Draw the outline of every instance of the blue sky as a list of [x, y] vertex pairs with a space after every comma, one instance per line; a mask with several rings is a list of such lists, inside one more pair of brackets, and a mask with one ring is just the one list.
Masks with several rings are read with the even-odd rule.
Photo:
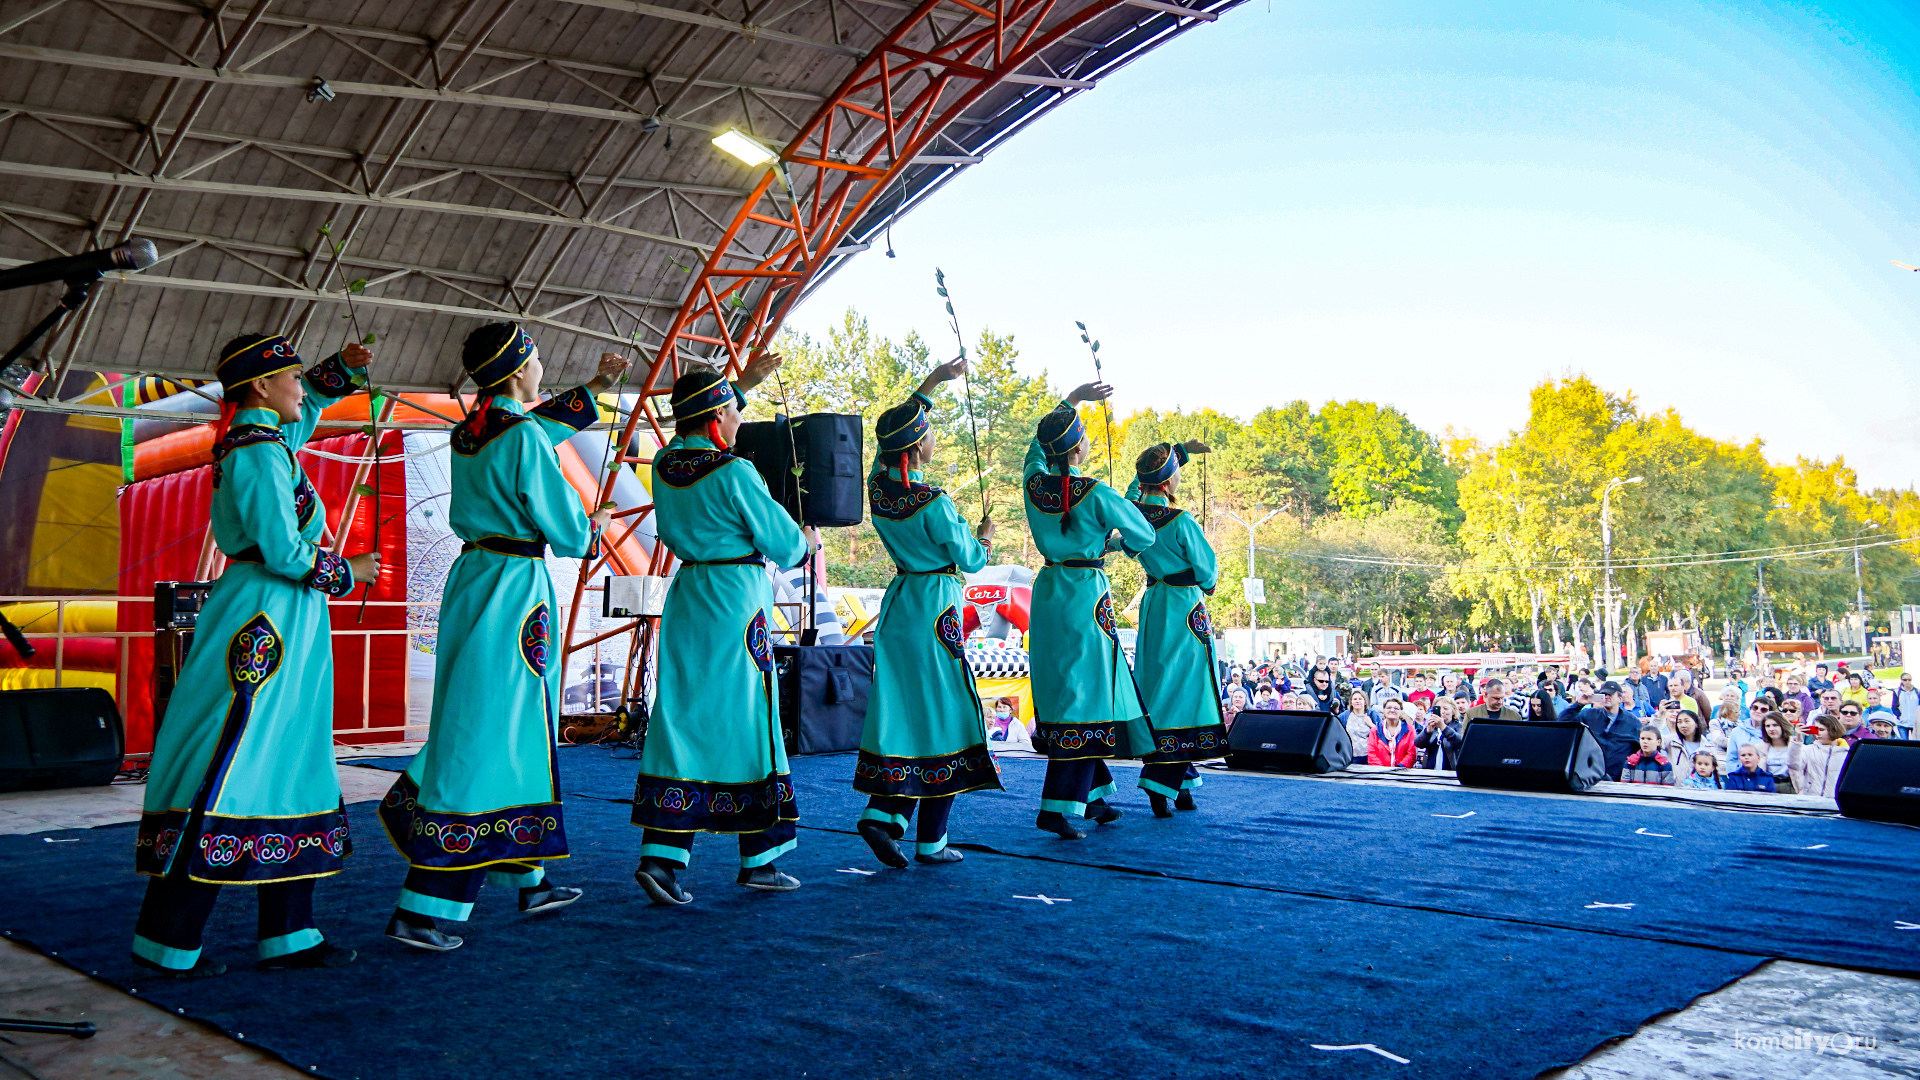
[[939, 348], [948, 341], [931, 274], [943, 266], [969, 336], [983, 325], [1016, 335], [1025, 367], [1068, 385], [1092, 377], [1073, 320], [1095, 329], [1120, 408], [1209, 406], [1244, 418], [1266, 404], [1358, 398], [1389, 402], [1435, 433], [1450, 426], [1492, 440], [1524, 422], [1528, 390], [1540, 379], [1581, 371], [1652, 410], [1675, 406], [1695, 428], [1724, 439], [1764, 438], [1771, 459], [1844, 455], [1868, 487], [1920, 484], [1920, 276], [1889, 265], [1894, 258], [1920, 265], [1920, 6], [1884, 4], [1419, 3], [1250, 1], [1059, 108], [893, 228], [894, 260], [876, 248], [853, 260], [788, 322], [818, 334], [852, 304], [890, 337], [917, 329]]

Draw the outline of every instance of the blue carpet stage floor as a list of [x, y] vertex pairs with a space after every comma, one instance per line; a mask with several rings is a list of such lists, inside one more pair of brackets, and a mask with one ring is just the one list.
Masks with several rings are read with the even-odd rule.
[[1533, 1077], [1780, 956], [1901, 972], [1920, 972], [1920, 941], [1895, 926], [1920, 922], [1909, 829], [1823, 817], [1210, 773], [1199, 812], [1155, 821], [1129, 770], [1117, 769], [1126, 819], [1072, 844], [1032, 829], [1043, 762], [1003, 761], [1009, 792], [962, 797], [952, 830], [969, 854], [959, 866], [884, 871], [851, 830], [862, 800], [849, 789], [850, 755], [796, 760], [801, 846], [780, 864], [806, 883], [790, 896], [738, 889], [731, 840], [702, 837], [685, 880], [697, 901], [683, 910], [650, 907], [630, 878], [639, 836], [626, 822], [635, 762], [595, 747], [561, 751], [573, 858], [554, 864], [554, 879], [588, 891], [567, 911], [522, 920], [507, 890], [487, 890], [461, 950], [439, 956], [405, 950], [380, 936], [404, 870], [367, 804], [350, 810], [358, 852], [316, 895], [322, 928], [362, 958], [339, 972], [261, 973], [250, 967], [253, 902], [242, 888], [227, 891], [209, 927], [209, 953], [232, 966], [226, 977], [188, 984], [142, 980], [126, 952], [143, 880], [131, 873], [132, 825], [0, 839], [0, 860], [14, 885], [0, 904], [0, 929], [73, 965], [340, 1080], [681, 1076], [1074, 1078], [1260, 1076]]

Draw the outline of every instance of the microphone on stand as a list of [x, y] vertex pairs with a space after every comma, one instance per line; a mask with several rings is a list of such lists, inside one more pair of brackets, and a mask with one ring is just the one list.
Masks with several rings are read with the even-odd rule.
[[153, 241], [143, 238], [134, 238], [111, 248], [97, 250], [76, 255], [39, 261], [0, 271], [0, 291], [33, 286], [50, 282], [90, 281], [110, 271], [126, 271], [143, 269], [155, 264], [159, 257]]

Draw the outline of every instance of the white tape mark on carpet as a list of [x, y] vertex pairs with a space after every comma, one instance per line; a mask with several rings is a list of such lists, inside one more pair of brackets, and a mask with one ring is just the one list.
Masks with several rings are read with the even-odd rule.
[[1400, 1064], [1410, 1064], [1410, 1059], [1387, 1051], [1374, 1044], [1366, 1044], [1333, 1045], [1319, 1044], [1310, 1044], [1312, 1048], [1319, 1050], [1333, 1052], [1361, 1050], [1371, 1052]]

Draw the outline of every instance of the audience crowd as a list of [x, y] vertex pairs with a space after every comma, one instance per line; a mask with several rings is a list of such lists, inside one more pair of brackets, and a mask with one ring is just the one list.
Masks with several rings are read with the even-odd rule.
[[1364, 661], [1350, 672], [1336, 660], [1300, 658], [1258, 666], [1228, 666], [1221, 701], [1227, 724], [1247, 709], [1289, 709], [1332, 712], [1346, 728], [1359, 758], [1372, 765], [1451, 769], [1468, 726], [1482, 719], [1575, 721], [1586, 725], [1605, 754], [1607, 777], [1630, 783], [1701, 789], [1832, 795], [1848, 750], [1864, 739], [1912, 738], [1920, 712], [1920, 689], [1907, 671], [1890, 684], [1845, 663], [1808, 662], [1750, 673], [1735, 666], [1718, 692], [1709, 696], [1695, 671], [1684, 664], [1655, 664], [1648, 660], [1617, 676], [1602, 671], [1567, 671], [1553, 665], [1474, 679], [1453, 671], [1389, 671]]

